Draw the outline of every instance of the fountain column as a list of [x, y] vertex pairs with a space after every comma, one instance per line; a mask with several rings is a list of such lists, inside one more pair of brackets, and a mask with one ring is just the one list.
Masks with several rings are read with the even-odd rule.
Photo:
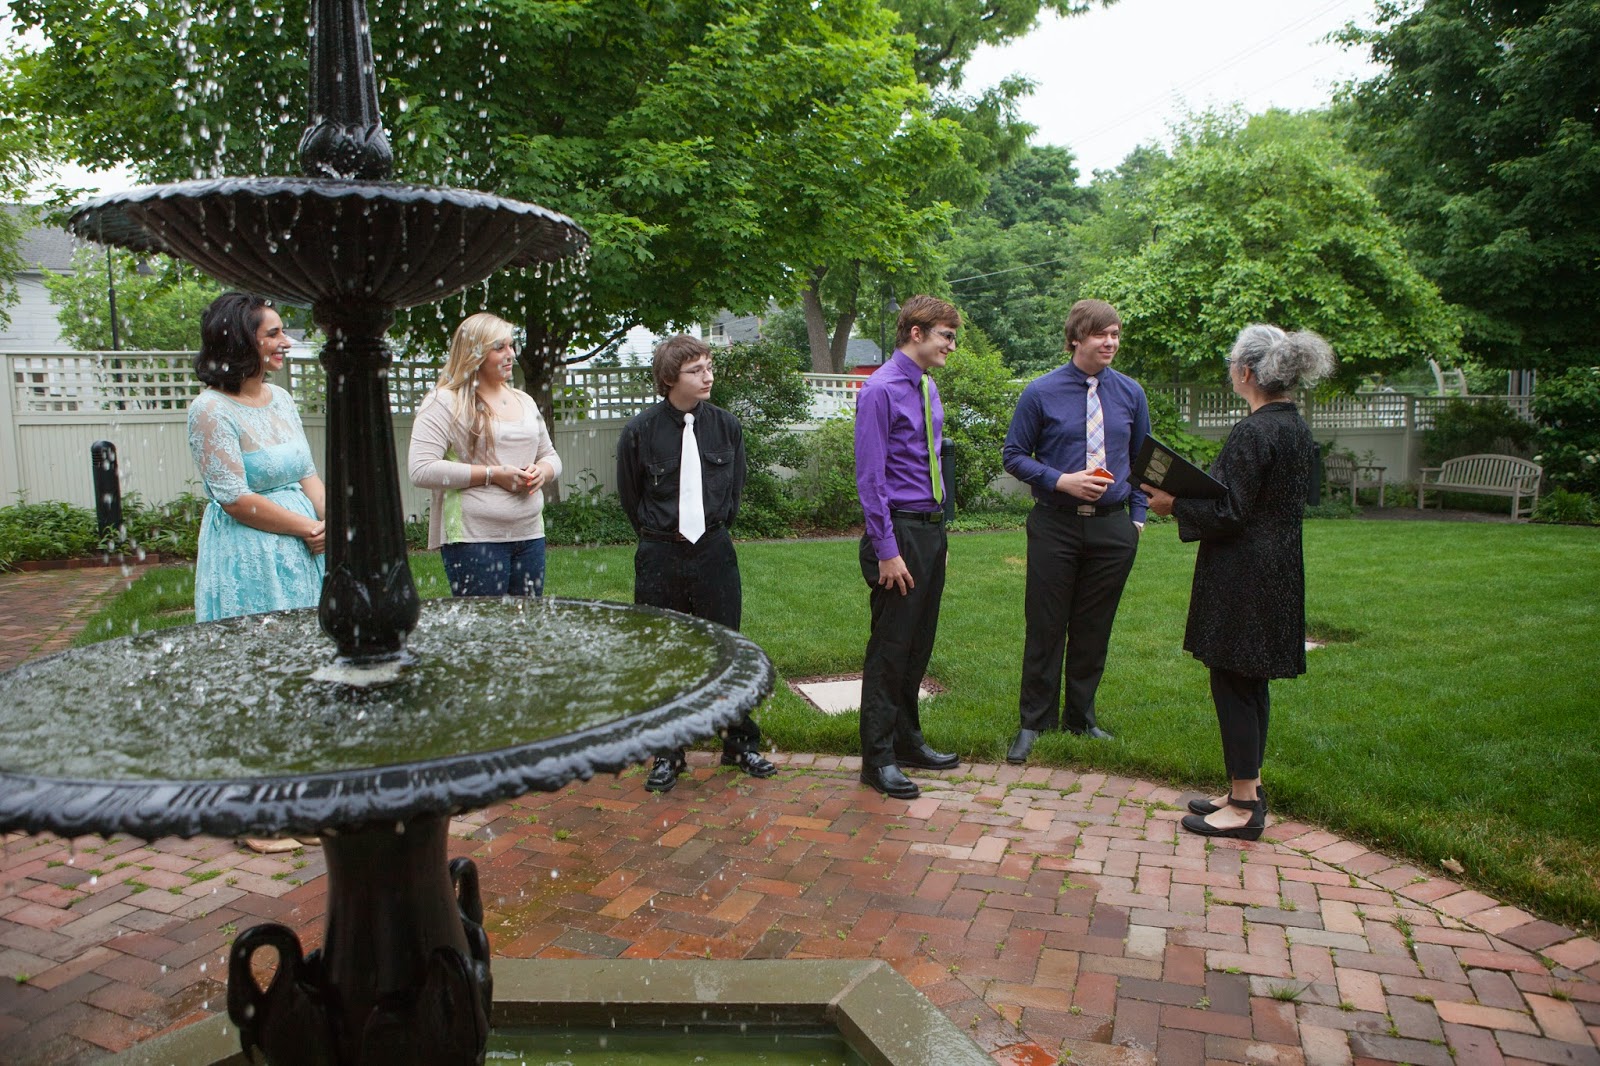
[[[420, 603], [408, 565], [387, 381], [391, 356], [383, 338], [394, 317], [392, 308], [354, 295], [347, 299], [323, 299], [313, 305], [313, 319], [328, 339], [319, 358], [328, 375], [327, 575], [318, 609], [321, 627], [336, 642], [341, 659], [362, 664], [399, 658], [420, 614]], [[306, 176], [383, 181], [392, 173], [392, 153], [381, 121], [365, 0], [315, 0], [311, 13], [309, 49], [309, 121], [300, 144], [301, 169]], [[349, 276], [360, 277], [362, 264], [354, 264]]]

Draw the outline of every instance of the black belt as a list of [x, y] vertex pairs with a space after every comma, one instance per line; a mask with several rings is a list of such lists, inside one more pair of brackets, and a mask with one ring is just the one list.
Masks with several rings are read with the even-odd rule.
[[[672, 543], [692, 543], [679, 531], [659, 531], [646, 528], [642, 528], [638, 533], [641, 538], [647, 540]], [[716, 523], [707, 527], [700, 540], [704, 540], [706, 535], [724, 528], [724, 523]]]
[[933, 524], [943, 523], [944, 519], [944, 511], [922, 511], [902, 509], [891, 509], [891, 517]]
[[1040, 505], [1069, 514], [1073, 514], [1083, 517], [1106, 517], [1123, 511], [1127, 505], [1126, 500], [1110, 505], [1101, 506], [1093, 504], [1084, 503], [1075, 505], [1056, 505], [1040, 500]]

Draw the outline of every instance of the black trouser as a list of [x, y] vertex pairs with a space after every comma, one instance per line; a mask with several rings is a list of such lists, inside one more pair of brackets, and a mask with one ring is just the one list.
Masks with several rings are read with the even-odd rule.
[[1230, 780], [1253, 780], [1259, 777], [1264, 760], [1270, 708], [1268, 679], [1247, 676], [1223, 669], [1211, 668], [1210, 683], [1220, 729], [1225, 763]]
[[907, 594], [877, 585], [880, 565], [870, 538], [862, 536], [859, 552], [862, 574], [870, 588], [871, 629], [864, 660], [860, 718], [861, 752], [864, 767], [880, 767], [897, 763], [895, 749], [911, 751], [923, 746], [917, 696], [934, 647], [946, 567], [947, 535], [942, 523], [895, 515], [892, 524], [902, 558], [915, 585]]
[[[1021, 728], [1045, 732], [1065, 728], [1079, 734], [1096, 725], [1095, 696], [1104, 670], [1115, 613], [1136, 555], [1139, 533], [1125, 509], [1103, 516], [1080, 516], [1073, 511], [1037, 504], [1027, 519], [1027, 568], [1025, 602], [1026, 631], [1019, 702]], [[1066, 675], [1065, 700], [1062, 691], [1063, 663]]]
[[[742, 619], [742, 584], [734, 545], [726, 526], [707, 531], [697, 543], [640, 538], [636, 551], [634, 602], [678, 611], [738, 630]], [[728, 728], [724, 736], [724, 750], [729, 753], [760, 750], [761, 731], [746, 713], [740, 722]]]

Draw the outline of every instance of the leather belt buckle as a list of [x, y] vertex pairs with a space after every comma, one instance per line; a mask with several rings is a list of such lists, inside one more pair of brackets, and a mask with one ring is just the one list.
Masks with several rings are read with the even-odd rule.
[[1075, 510], [1076, 514], [1080, 516], [1091, 517], [1096, 516], [1098, 512], [1097, 506], [1090, 504], [1081, 504], [1076, 506]]

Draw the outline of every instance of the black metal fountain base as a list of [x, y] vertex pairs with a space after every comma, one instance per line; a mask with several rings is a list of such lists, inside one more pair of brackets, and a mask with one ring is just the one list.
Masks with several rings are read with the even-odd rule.
[[[410, 822], [402, 833], [383, 827], [323, 840], [329, 879], [326, 946], [306, 956], [292, 930], [276, 923], [252, 927], [234, 942], [229, 964], [228, 1009], [247, 1055], [258, 1047], [272, 1063], [328, 1064], [482, 1064], [493, 998], [488, 941], [483, 927], [476, 866], [465, 857], [446, 864], [447, 818], [431, 817]], [[276, 972], [263, 990], [251, 968], [262, 948], [276, 951]]]

